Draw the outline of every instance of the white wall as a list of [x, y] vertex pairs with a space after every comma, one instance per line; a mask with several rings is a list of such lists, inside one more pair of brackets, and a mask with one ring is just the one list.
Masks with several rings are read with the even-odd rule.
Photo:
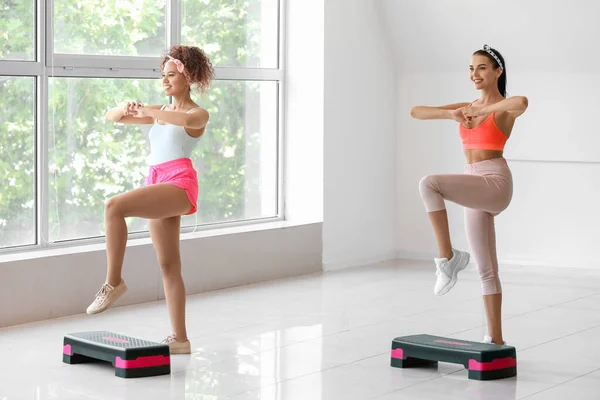
[[[287, 0], [286, 41], [286, 83], [285, 87], [286, 101], [285, 125], [286, 129], [285, 148], [286, 193], [285, 198], [286, 219], [294, 221], [323, 221], [323, 136], [324, 132], [323, 121], [323, 79], [324, 57], [323, 41], [324, 29], [324, 6], [321, 0]], [[307, 29], [307, 21], [310, 21], [310, 29]]]
[[[517, 122], [505, 153], [513, 172], [515, 187], [512, 205], [496, 220], [499, 258], [506, 263], [552, 266], [600, 268], [600, 258], [594, 246], [599, 236], [597, 229], [600, 219], [595, 210], [600, 201], [600, 152], [600, 137], [595, 119], [600, 102], [594, 91], [600, 86], [597, 70], [600, 59], [595, 50], [600, 28], [595, 19], [600, 13], [600, 5], [596, 3], [533, 0], [525, 2], [510, 0], [500, 3], [469, 0], [430, 0], [408, 1], [382, 0], [380, 4], [389, 38], [393, 41], [398, 81], [397, 136], [397, 185], [398, 206], [396, 221], [398, 228], [397, 248], [401, 256], [432, 257], [436, 249], [434, 237], [418, 192], [418, 181], [425, 174], [462, 173], [464, 161], [456, 123], [449, 121], [417, 121], [409, 117], [410, 107], [417, 104], [434, 105], [473, 100], [478, 97], [468, 78], [468, 64], [471, 53], [485, 43], [500, 50], [506, 59], [509, 95], [525, 95], [530, 99], [529, 110]], [[449, 214], [454, 245], [467, 247], [463, 224], [463, 213], [461, 207], [449, 205]]]
[[[324, 137], [324, 196], [323, 253], [324, 269], [333, 269], [395, 258], [395, 229], [394, 218], [396, 206], [395, 191], [395, 147], [396, 79], [391, 50], [381, 24], [376, 2], [369, 0], [329, 0], [325, 2]], [[311, 21], [306, 21], [307, 27], [312, 25]]]

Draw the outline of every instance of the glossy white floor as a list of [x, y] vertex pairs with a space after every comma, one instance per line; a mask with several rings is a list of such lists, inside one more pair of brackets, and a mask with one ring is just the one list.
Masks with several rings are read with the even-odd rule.
[[62, 338], [65, 333], [93, 330], [110, 330], [136, 337], [158, 341], [169, 333], [165, 304], [161, 302], [110, 310], [97, 316], [82, 315], [9, 328], [0, 330], [0, 400], [31, 399], [210, 399], [261, 400], [462, 399], [599, 399], [600, 392], [600, 271], [546, 268], [502, 267], [505, 298], [504, 307], [505, 340], [517, 347], [519, 377], [489, 382], [471, 381], [461, 366], [443, 363], [436, 369], [394, 369], [389, 366], [389, 349], [393, 337], [415, 333], [428, 333], [480, 341], [484, 334], [484, 317], [477, 276], [472, 265], [462, 273], [460, 281], [449, 294], [438, 298], [431, 293], [435, 277], [432, 263], [399, 261], [379, 265], [242, 287], [190, 297], [188, 303], [189, 331], [194, 351], [192, 356], [174, 356], [171, 376], [127, 380], [115, 377], [111, 365], [66, 365], [61, 362]]

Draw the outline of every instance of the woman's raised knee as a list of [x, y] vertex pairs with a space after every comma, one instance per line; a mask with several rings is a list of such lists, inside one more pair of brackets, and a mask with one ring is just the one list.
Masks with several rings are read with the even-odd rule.
[[439, 186], [437, 178], [435, 175], [427, 175], [422, 178], [421, 179], [419, 183], [419, 190], [422, 196], [426, 193], [439, 193]]
[[116, 196], [105, 200], [105, 216], [107, 217], [116, 216], [120, 216], [122, 213], [121, 200], [120, 202], [119, 196]]
[[434, 187], [434, 183], [435, 179], [433, 175], [425, 175], [419, 182], [419, 189], [422, 194], [424, 190], [431, 189]]

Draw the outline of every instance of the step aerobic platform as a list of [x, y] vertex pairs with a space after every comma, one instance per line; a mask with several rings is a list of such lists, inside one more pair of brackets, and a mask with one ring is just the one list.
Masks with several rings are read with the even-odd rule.
[[64, 336], [63, 349], [63, 362], [70, 364], [88, 363], [101, 361], [110, 362], [115, 368], [115, 375], [124, 378], [135, 378], [170, 374], [170, 353], [168, 345], [134, 338], [116, 333], [104, 331], [93, 331], [68, 334]]
[[424, 334], [396, 337], [392, 342], [391, 359], [391, 367], [405, 368], [437, 365], [438, 361], [450, 363], [461, 364], [468, 370], [468, 378], [478, 380], [493, 380], [517, 376], [516, 349], [511, 346], [481, 343], [447, 338]]

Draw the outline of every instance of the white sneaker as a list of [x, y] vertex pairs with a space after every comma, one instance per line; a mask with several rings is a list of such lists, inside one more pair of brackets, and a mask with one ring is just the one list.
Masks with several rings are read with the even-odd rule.
[[126, 292], [128, 288], [124, 280], [122, 280], [120, 284], [114, 287], [106, 282], [97, 294], [95, 299], [93, 303], [86, 309], [87, 314], [96, 314], [104, 311]]
[[434, 294], [439, 296], [447, 293], [453, 288], [456, 283], [458, 273], [464, 269], [468, 265], [470, 258], [469, 253], [453, 249], [453, 257], [449, 260], [446, 258], [435, 258], [437, 280], [434, 289]]
[[[485, 335], [484, 338], [483, 343], [490, 344], [494, 344], [492, 340], [492, 337], [488, 335]], [[506, 345], [506, 343], [507, 342], [503, 341], [503, 345]]]

